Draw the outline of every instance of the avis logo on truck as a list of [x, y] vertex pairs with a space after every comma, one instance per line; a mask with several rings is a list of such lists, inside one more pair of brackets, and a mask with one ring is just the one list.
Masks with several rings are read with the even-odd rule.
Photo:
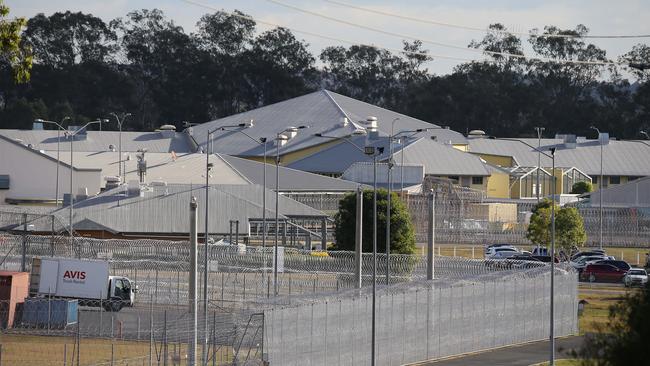
[[63, 280], [64, 282], [81, 283], [85, 283], [86, 276], [86, 272], [84, 271], [74, 271], [66, 270], [63, 275]]

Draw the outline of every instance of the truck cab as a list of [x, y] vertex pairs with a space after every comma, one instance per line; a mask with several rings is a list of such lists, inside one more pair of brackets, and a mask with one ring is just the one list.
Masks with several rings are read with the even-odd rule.
[[130, 280], [126, 277], [120, 276], [109, 276], [108, 287], [108, 296], [106, 300], [109, 300], [106, 306], [107, 310], [118, 311], [124, 306], [131, 307], [133, 306], [135, 298], [135, 294], [137, 291], [137, 286]]

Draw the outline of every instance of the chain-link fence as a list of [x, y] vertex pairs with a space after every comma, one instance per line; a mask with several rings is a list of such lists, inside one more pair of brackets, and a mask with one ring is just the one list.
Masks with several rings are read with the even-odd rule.
[[[378, 289], [376, 301], [376, 365], [389, 365], [410, 363], [536, 340], [546, 339], [549, 335], [550, 313], [549, 266], [544, 268], [486, 274], [465, 281], [453, 280], [418, 281]], [[287, 365], [350, 365], [369, 364], [371, 355], [372, 298], [368, 289], [337, 294], [279, 299], [266, 304], [265, 348], [270, 364]], [[555, 336], [573, 335], [577, 330], [577, 277], [571, 268], [559, 268], [555, 274]]]
[[[482, 195], [471, 189], [454, 187], [442, 189], [438, 184], [436, 188], [435, 215], [436, 242], [451, 244], [488, 244], [492, 243], [531, 244], [526, 237], [529, 219], [536, 201], [526, 202], [490, 202]], [[603, 240], [605, 246], [638, 247], [650, 247], [650, 208], [603, 208]], [[427, 196], [422, 194], [404, 194], [399, 197], [406, 204], [415, 229], [417, 242], [424, 243], [427, 237], [429, 204]], [[289, 197], [310, 206], [332, 214], [337, 213], [339, 201], [345, 196], [341, 194], [296, 194]], [[587, 237], [586, 245], [593, 246], [600, 244], [600, 213], [599, 208], [577, 207], [583, 219]]]
[[[121, 304], [106, 300], [97, 300], [93, 303], [86, 300], [41, 298], [28, 298], [12, 307], [9, 301], [0, 301], [0, 318], [3, 322], [0, 353], [2, 365], [164, 365], [186, 365], [190, 356], [189, 347], [194, 336], [193, 319], [187, 305], [181, 306], [156, 306], [150, 301], [148, 306], [138, 306], [115, 312], [110, 310]], [[197, 359], [201, 360], [203, 349], [203, 341], [207, 339], [206, 346], [207, 365], [260, 364], [262, 359], [264, 314], [247, 311], [225, 312], [217, 309], [209, 311], [206, 323], [203, 312], [199, 311], [197, 333], [199, 348]]]
[[[108, 261], [111, 274], [127, 277], [139, 286], [138, 300], [153, 299], [154, 303], [180, 305], [187, 302], [189, 290], [189, 243], [157, 240], [105, 240], [93, 238], [5, 234], [0, 236], [0, 269], [30, 271], [32, 259], [38, 257], [73, 258]], [[208, 245], [208, 300], [223, 307], [238, 306], [243, 302], [275, 296], [274, 248]], [[309, 294], [340, 291], [355, 287], [355, 253], [346, 251], [318, 252], [286, 248], [278, 265], [277, 290], [280, 295]], [[435, 265], [436, 274], [439, 278], [460, 279], [514, 268], [521, 269], [543, 266], [541, 262], [509, 260], [496, 262], [457, 257], [436, 256]], [[380, 283], [386, 283], [386, 272], [392, 284], [427, 278], [426, 256], [391, 254], [388, 272], [386, 254], [377, 254], [377, 271]], [[363, 253], [361, 263], [362, 285], [370, 285], [373, 262], [371, 253]], [[199, 247], [199, 296], [203, 296], [204, 266], [202, 262], [205, 247], [202, 243]]]
[[[234, 364], [236, 359], [258, 363], [265, 353], [272, 364], [361, 364], [366, 363], [368, 355], [362, 351], [368, 341], [369, 291], [373, 261], [369, 253], [362, 256], [362, 289], [356, 289], [354, 252], [315, 252], [304, 250], [286, 249], [278, 262], [279, 274], [275, 283], [272, 248], [208, 245], [208, 266], [202, 264], [204, 245], [199, 245], [198, 299], [203, 299], [203, 276], [207, 275], [207, 296], [210, 312], [208, 335], [215, 364]], [[189, 298], [189, 243], [157, 240], [105, 240], [74, 237], [0, 234], [0, 269], [30, 271], [34, 257], [75, 258], [108, 262], [110, 274], [128, 277], [138, 287], [133, 307], [126, 306], [118, 312], [114, 301], [82, 302], [76, 314], [62, 314], [49, 298], [26, 299], [22, 309], [14, 309], [13, 324], [2, 336], [3, 354], [19, 364], [29, 364], [40, 348], [64, 365], [83, 364], [148, 364], [149, 360], [175, 360], [184, 365], [189, 333], [187, 305]], [[425, 257], [418, 255], [391, 255], [389, 264], [385, 255], [377, 255], [377, 272], [380, 289], [378, 335], [382, 363], [417, 360], [541, 338], [545, 306], [548, 302], [548, 264], [511, 260], [496, 261], [435, 256], [435, 280], [427, 283]], [[568, 326], [558, 326], [558, 334], [566, 334], [575, 329], [576, 274], [568, 268], [557, 271], [557, 318]], [[459, 336], [466, 332], [476, 339], [481, 333], [494, 332], [490, 341], [471, 343]], [[25, 356], [14, 350], [21, 343], [38, 350]], [[481, 311], [494, 322], [479, 322]], [[55, 336], [56, 341], [47, 341], [53, 337], [34, 338], [35, 334]], [[403, 347], [395, 346], [404, 339], [413, 340]], [[391, 286], [385, 286], [387, 268]], [[64, 315], [73, 319], [63, 324]]]

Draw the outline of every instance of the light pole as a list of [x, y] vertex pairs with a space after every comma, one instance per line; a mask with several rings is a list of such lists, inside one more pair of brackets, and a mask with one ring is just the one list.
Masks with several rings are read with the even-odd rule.
[[[122, 132], [122, 127], [127, 117], [131, 116], [131, 113], [123, 113], [121, 118], [115, 113], [110, 113], [110, 115], [114, 116], [117, 122], [119, 130], [118, 153], [118, 158], [119, 156], [118, 163], [119, 175], [121, 179], [122, 177], [122, 166], [121, 162], [122, 156], [122, 143], [121, 145], [122, 139], [121, 140]], [[125, 179], [121, 181], [125, 182]]]
[[538, 141], [538, 160], [536, 176], [536, 191], [537, 203], [539, 206], [540, 200], [540, 176], [541, 154], [541, 138], [542, 134], [545, 129], [544, 127], [534, 127], [537, 133]]
[[243, 131], [244, 130], [231, 130], [223, 126], [220, 130], [240, 133], [242, 134], [263, 147], [263, 162], [264, 166], [263, 171], [263, 184], [262, 197], [263, 211], [262, 216], [263, 222], [262, 243], [262, 247], [266, 247], [266, 189], [267, 185], [266, 180], [267, 176], [266, 172], [267, 166], [267, 143], [268, 139], [266, 137], [262, 137], [258, 139], [256, 139]]
[[599, 190], [599, 246], [601, 250], [603, 246], [603, 190], [604, 186], [603, 173], [603, 143], [600, 130], [594, 126], [592, 126], [589, 128], [594, 130], [598, 133], [598, 137], [600, 146], [600, 167]]
[[55, 122], [41, 119], [37, 119], [34, 121], [47, 124], [52, 124], [57, 126], [57, 161], [56, 172], [55, 193], [55, 206], [58, 207], [59, 205], [59, 178], [60, 156], [60, 132], [61, 130], [65, 131], [66, 130], [62, 125], [66, 120], [70, 120], [70, 116], [67, 116], [62, 119], [60, 123]]
[[554, 284], [555, 252], [555, 203], [556, 187], [555, 164], [555, 147], [550, 149], [552, 160], [552, 179], [553, 185], [552, 190], [553, 194], [552, 198], [551, 215], [551, 278], [550, 311], [550, 356], [549, 365], [554, 366], [555, 356], [554, 352], [555, 348], [554, 325]]
[[[394, 127], [396, 122], [400, 120], [400, 118], [394, 118], [391, 124], [391, 133], [389, 137], [389, 155], [387, 177], [388, 185], [387, 200], [386, 223], [386, 271], [386, 285], [390, 285], [390, 259], [391, 237], [390, 239], [391, 231], [391, 204], [392, 182], [393, 155], [392, 144], [394, 133]], [[401, 168], [403, 171], [403, 166]]]
[[275, 227], [274, 250], [274, 296], [278, 296], [278, 251], [279, 229], [279, 176], [280, 154], [280, 147], [281, 141], [287, 141], [290, 139], [283, 133], [297, 133], [299, 129], [304, 129], [309, 128], [309, 126], [303, 125], [296, 127], [288, 127], [276, 134], [275, 142], [276, 146], [276, 157], [275, 162], [276, 166], [275, 205]]
[[105, 120], [98, 119], [94, 121], [89, 122], [80, 128], [75, 131], [68, 132], [68, 136], [70, 140], [70, 188], [69, 217], [69, 221], [70, 237], [73, 238], [73, 208], [74, 204], [73, 183], [74, 170], [73, 159], [73, 147], [74, 137], [81, 131], [86, 129], [90, 125], [94, 124], [98, 124]]
[[[373, 157], [373, 242], [372, 259], [373, 263], [372, 278], [372, 316], [371, 339], [371, 365], [374, 366], [376, 362], [376, 305], [377, 251], [377, 157], [385, 152], [383, 147], [367, 146], [363, 149], [356, 145], [348, 139], [344, 137], [327, 136], [319, 133], [313, 136], [341, 140], [348, 143], [364, 153], [365, 154]], [[353, 135], [362, 135], [367, 133], [363, 130], [355, 130]]]

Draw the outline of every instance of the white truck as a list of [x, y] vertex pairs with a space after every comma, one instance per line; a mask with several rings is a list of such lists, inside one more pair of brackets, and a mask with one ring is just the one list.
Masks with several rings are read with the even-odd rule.
[[86, 306], [101, 306], [108, 311], [119, 311], [123, 306], [133, 307], [137, 286], [127, 277], [109, 275], [109, 263], [104, 261], [52, 258], [34, 258], [30, 278], [30, 296], [36, 296], [78, 299], [80, 304]]

